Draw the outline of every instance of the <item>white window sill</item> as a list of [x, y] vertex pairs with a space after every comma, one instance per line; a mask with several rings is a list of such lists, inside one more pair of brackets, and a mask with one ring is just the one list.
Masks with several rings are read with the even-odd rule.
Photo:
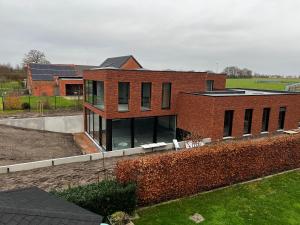
[[261, 134], [268, 134], [270, 132], [266, 131], [265, 132], [261, 132]]
[[284, 130], [282, 129], [278, 129], [277, 132], [284, 132]]
[[223, 137], [223, 140], [229, 140], [235, 138], [231, 136], [227, 136], [229, 137]]
[[247, 137], [252, 136], [252, 134], [244, 134], [243, 137]]

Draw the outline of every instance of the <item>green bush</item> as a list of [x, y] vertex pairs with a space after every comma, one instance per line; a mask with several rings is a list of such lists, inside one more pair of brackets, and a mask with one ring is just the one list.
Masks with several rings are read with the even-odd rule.
[[21, 104], [21, 108], [24, 110], [26, 110], [30, 109], [30, 104], [26, 102], [25, 102]]
[[107, 216], [117, 211], [122, 211], [126, 212], [130, 214], [135, 210], [137, 202], [136, 193], [136, 186], [133, 182], [125, 185], [121, 184], [116, 181], [112, 180], [108, 180], [93, 184], [86, 185], [68, 189], [60, 192], [56, 191], [52, 192], [52, 193], [69, 201], [81, 207], [103, 216]]

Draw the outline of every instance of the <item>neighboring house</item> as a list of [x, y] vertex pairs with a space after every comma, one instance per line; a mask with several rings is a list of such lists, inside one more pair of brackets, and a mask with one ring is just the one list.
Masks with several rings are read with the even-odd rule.
[[101, 68], [106, 67], [122, 69], [141, 69], [143, 68], [137, 60], [131, 55], [127, 56], [122, 56], [118, 57], [108, 58], [100, 65]]
[[83, 78], [82, 80], [83, 71], [89, 69], [97, 67], [108, 67], [112, 68], [133, 69], [138, 69], [142, 68], [142, 67], [133, 56], [122, 56], [120, 57], [108, 58], [99, 66], [76, 65], [70, 64], [71, 65], [59, 64], [31, 64], [27, 65], [27, 87], [30, 93], [35, 96], [43, 96], [41, 95], [50, 96], [75, 96], [83, 94]]
[[27, 67], [28, 74], [27, 81], [27, 87], [32, 95], [37, 96], [41, 96], [43, 95], [48, 96], [52, 96], [59, 95], [63, 96], [82, 95], [83, 89], [83, 85], [82, 76], [83, 68], [88, 69], [93, 68], [93, 66], [70, 65], [58, 64], [29, 64]]
[[102, 221], [102, 217], [94, 213], [88, 211], [72, 203], [66, 201], [37, 188], [27, 188], [23, 189], [0, 192], [0, 225], [64, 225], [70, 225], [74, 224], [79, 225], [99, 225]]
[[138, 147], [144, 144], [159, 142], [171, 142], [175, 138], [180, 140], [187, 134], [192, 133], [216, 140], [270, 133], [290, 129], [297, 128], [300, 120], [300, 94], [275, 91], [247, 90], [233, 90], [225, 89], [226, 75], [204, 72], [158, 71], [149, 70], [109, 68], [96, 68], [84, 71], [84, 78], [85, 100], [84, 104], [85, 114], [85, 132], [100, 146], [107, 151], [127, 148]]

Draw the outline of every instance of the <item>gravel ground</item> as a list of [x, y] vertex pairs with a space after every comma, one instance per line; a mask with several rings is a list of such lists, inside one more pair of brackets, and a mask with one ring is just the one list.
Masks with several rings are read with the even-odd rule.
[[0, 165], [8, 165], [18, 163], [54, 158], [64, 157], [76, 155], [80, 155], [81, 151], [79, 147], [74, 142], [72, 134], [66, 134], [33, 130], [28, 129], [16, 128], [4, 125], [0, 125]]
[[[22, 188], [26, 187], [35, 186], [47, 191], [54, 189], [63, 189], [84, 184], [93, 183], [108, 178], [108, 179], [113, 177], [114, 168], [118, 160], [120, 160], [137, 157], [139, 156], [126, 156], [128, 157], [110, 158], [103, 160], [92, 161], [81, 163], [76, 163], [61, 165], [27, 171], [18, 172], [6, 174], [0, 174], [0, 191], [18, 188]], [[106, 173], [104, 170], [105, 167]]]

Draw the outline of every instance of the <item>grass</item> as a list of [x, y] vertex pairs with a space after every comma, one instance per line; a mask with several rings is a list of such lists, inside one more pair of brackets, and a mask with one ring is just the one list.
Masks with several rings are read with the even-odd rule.
[[250, 79], [227, 79], [226, 82], [226, 88], [239, 88], [258, 89], [273, 90], [277, 90], [284, 91], [286, 86], [287, 85], [295, 83], [300, 83], [300, 79], [283, 79], [285, 78], [280, 79], [260, 78], [254, 78]]
[[17, 81], [7, 81], [5, 82], [0, 82], [0, 89], [19, 89], [23, 88], [21, 82]]
[[[38, 109], [39, 102], [42, 102], [44, 105], [44, 109], [48, 108], [52, 109], [57, 108], [57, 109], [70, 108], [81, 108], [82, 104], [82, 100], [78, 100], [77, 98], [73, 99], [69, 99], [61, 96], [42, 97], [30, 96], [21, 96], [20, 99], [20, 103], [29, 103], [31, 107], [31, 109]], [[3, 99], [4, 98], [0, 97], [0, 110], [3, 111]], [[5, 109], [5, 113], [12, 110]]]
[[300, 171], [298, 170], [249, 183], [238, 185], [223, 189], [197, 195], [198, 196], [183, 199], [165, 204], [163, 204], [138, 211], [140, 218], [134, 221], [134, 225], [196, 225], [188, 218], [195, 213], [200, 213], [206, 220], [200, 224], [207, 225], [274, 225], [300, 225]]

